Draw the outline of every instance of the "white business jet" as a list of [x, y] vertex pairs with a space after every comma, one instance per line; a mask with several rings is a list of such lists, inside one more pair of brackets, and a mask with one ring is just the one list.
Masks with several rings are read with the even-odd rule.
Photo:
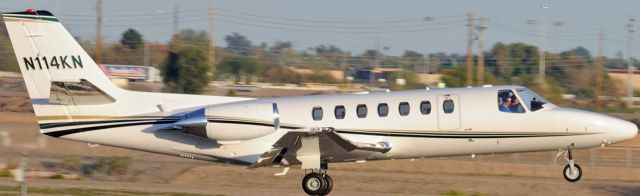
[[580, 179], [582, 171], [571, 155], [573, 149], [603, 146], [634, 138], [639, 131], [633, 123], [597, 113], [559, 107], [527, 88], [514, 85], [440, 89], [428, 89], [362, 94], [322, 95], [257, 99], [249, 98], [172, 94], [128, 91], [115, 87], [97, 65], [56, 18], [48, 11], [28, 10], [24, 12], [4, 13], [3, 17], [42, 133], [53, 137], [138, 150], [201, 160], [247, 165], [251, 168], [270, 166], [283, 166], [282, 176], [291, 166], [298, 165], [309, 173], [302, 179], [302, 188], [309, 195], [327, 195], [332, 189], [333, 183], [327, 172], [329, 163], [445, 156], [559, 150], [558, 156], [563, 154], [568, 163], [562, 172], [566, 180], [573, 182]]

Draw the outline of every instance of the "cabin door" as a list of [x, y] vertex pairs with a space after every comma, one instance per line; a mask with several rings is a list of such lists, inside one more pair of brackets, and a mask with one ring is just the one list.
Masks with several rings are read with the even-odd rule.
[[438, 115], [438, 125], [440, 130], [458, 130], [460, 127], [460, 107], [459, 96], [456, 94], [448, 94], [444, 95], [438, 95], [438, 103], [437, 107]]

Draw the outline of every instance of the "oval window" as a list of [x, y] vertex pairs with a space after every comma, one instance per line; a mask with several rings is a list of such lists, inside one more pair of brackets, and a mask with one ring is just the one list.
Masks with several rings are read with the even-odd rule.
[[407, 116], [410, 112], [410, 106], [408, 102], [401, 102], [398, 107], [399, 111], [399, 114], [402, 116]]
[[345, 117], [346, 111], [345, 107], [341, 105], [342, 106], [336, 106], [334, 110], [335, 118], [338, 119], [344, 119]]
[[455, 105], [454, 104], [453, 100], [445, 100], [443, 103], [443, 109], [444, 113], [452, 113], [454, 110]]
[[422, 101], [420, 105], [420, 108], [421, 114], [425, 115], [430, 114], [431, 110], [431, 105], [430, 101]]
[[322, 120], [323, 116], [323, 112], [322, 107], [314, 107], [312, 110], [312, 116], [313, 120], [317, 121]]
[[357, 114], [358, 118], [365, 118], [367, 115], [368, 109], [367, 111], [367, 106], [364, 104], [359, 104], [356, 109]]
[[385, 103], [382, 103], [378, 104], [378, 109], [377, 107], [378, 113], [378, 114], [380, 117], [384, 117], [388, 116], [389, 108], [387, 104]]

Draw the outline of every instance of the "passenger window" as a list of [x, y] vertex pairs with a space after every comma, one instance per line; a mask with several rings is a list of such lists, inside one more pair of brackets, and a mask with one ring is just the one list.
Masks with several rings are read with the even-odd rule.
[[314, 107], [312, 110], [312, 116], [313, 120], [317, 121], [322, 120], [323, 116], [323, 112], [322, 107]]
[[358, 118], [365, 118], [367, 115], [368, 109], [367, 111], [367, 106], [364, 104], [361, 104], [357, 105], [356, 111]]
[[428, 101], [422, 101], [420, 104], [420, 108], [421, 114], [425, 115], [430, 114], [431, 110], [431, 103]]
[[512, 90], [500, 90], [497, 95], [498, 101], [498, 110], [502, 112], [509, 113], [523, 113], [526, 111], [525, 110], [522, 104], [515, 94]]
[[335, 118], [338, 119], [343, 119], [345, 118], [346, 110], [344, 106], [336, 106], [334, 110]]
[[410, 107], [408, 102], [401, 102], [399, 105], [398, 110], [399, 108], [399, 112], [401, 116], [406, 116], [408, 115], [410, 111]]
[[387, 104], [385, 103], [382, 103], [378, 104], [378, 109], [377, 107], [378, 113], [378, 114], [380, 117], [384, 117], [388, 116], [389, 108]]
[[454, 104], [453, 100], [445, 100], [443, 103], [443, 109], [444, 113], [453, 113], [454, 109]]

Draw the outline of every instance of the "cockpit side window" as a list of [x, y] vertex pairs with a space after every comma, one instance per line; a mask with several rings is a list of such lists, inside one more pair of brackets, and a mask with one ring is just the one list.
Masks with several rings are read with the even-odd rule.
[[523, 105], [515, 94], [512, 90], [499, 90], [497, 96], [498, 106], [498, 110], [502, 112], [509, 113], [524, 113], [525, 111]]
[[519, 95], [522, 99], [523, 103], [528, 107], [530, 111], [534, 112], [544, 107], [542, 106], [550, 102], [548, 101], [541, 96], [535, 92], [529, 89], [525, 88], [519, 88], [521, 89], [517, 89], [518, 96]]

